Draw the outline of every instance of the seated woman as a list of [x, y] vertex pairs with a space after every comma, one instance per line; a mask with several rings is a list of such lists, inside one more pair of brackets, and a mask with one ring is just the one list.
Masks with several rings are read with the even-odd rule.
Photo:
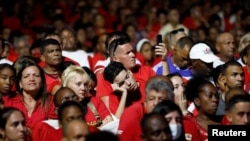
[[30, 62], [26, 62], [28, 63], [23, 64], [17, 74], [16, 87], [17, 92], [15, 95], [9, 96], [4, 97], [4, 106], [7, 107], [12, 106], [10, 107], [15, 107], [22, 111], [24, 114], [26, 121], [28, 127], [32, 128], [36, 122], [42, 121], [46, 119], [53, 118], [51, 119], [57, 118], [57, 117], [54, 111], [55, 111], [55, 106], [54, 106], [52, 97], [48, 96], [46, 92], [46, 86], [44, 73], [42, 69], [36, 64]]
[[22, 112], [19, 110], [15, 108], [11, 107], [7, 107], [1, 110], [0, 111], [0, 140], [7, 141], [30, 141], [32, 140], [27, 129], [27, 127], [25, 123], [25, 118]]
[[90, 79], [89, 75], [85, 72], [83, 68], [79, 66], [72, 65], [68, 67], [67, 67], [62, 74], [62, 86], [71, 88], [76, 94], [78, 96], [78, 100], [83, 104], [86, 104], [88, 108], [87, 109], [87, 113], [85, 117], [85, 119], [88, 125], [98, 127], [99, 129], [103, 127], [106, 124], [114, 120], [112, 118], [107, 108], [102, 101], [102, 100], [90, 94], [89, 95], [89, 91], [90, 87], [89, 88]]
[[183, 121], [184, 125], [185, 134], [186, 140], [199, 141], [204, 141], [208, 139], [208, 125], [220, 125], [222, 117], [216, 116], [216, 112], [218, 107], [219, 101], [219, 95], [214, 85], [208, 80], [201, 77], [193, 77], [188, 81], [185, 89], [185, 93], [187, 97], [187, 100], [192, 101], [198, 111], [198, 115], [196, 116], [191, 115], [185, 116]]

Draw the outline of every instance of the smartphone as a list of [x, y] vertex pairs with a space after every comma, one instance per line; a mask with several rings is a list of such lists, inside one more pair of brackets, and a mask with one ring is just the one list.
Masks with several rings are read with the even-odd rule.
[[158, 34], [156, 39], [157, 43], [158, 46], [160, 42], [161, 44], [163, 42], [162, 35], [160, 34]]

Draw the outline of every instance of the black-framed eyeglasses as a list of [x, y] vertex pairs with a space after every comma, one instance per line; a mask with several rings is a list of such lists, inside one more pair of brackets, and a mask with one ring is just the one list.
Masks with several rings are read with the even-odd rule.
[[174, 30], [169, 33], [172, 35], [176, 34], [180, 32], [184, 32], [184, 28], [181, 28]]

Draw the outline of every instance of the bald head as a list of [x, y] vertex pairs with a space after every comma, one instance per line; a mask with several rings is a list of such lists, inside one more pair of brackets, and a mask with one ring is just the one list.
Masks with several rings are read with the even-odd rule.
[[221, 60], [224, 62], [226, 62], [232, 59], [233, 58], [234, 50], [235, 52], [234, 38], [232, 34], [227, 32], [223, 32], [225, 33], [221, 33], [217, 38], [216, 43], [216, 49], [220, 54]]
[[73, 90], [67, 87], [61, 87], [56, 93], [54, 97], [54, 103], [56, 107], [59, 107], [63, 102], [71, 100], [75, 100], [75, 101], [77, 100], [77, 96]]

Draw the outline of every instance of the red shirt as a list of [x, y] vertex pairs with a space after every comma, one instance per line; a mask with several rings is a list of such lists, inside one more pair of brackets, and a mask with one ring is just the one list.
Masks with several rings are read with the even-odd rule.
[[[145, 87], [147, 80], [151, 77], [155, 75], [155, 73], [150, 66], [137, 66], [133, 71], [132, 69], [133, 75], [133, 76], [138, 83], [139, 81], [139, 93], [135, 93], [135, 94], [135, 95], [127, 95], [130, 96], [135, 96], [129, 100], [134, 99], [134, 102], [142, 103], [145, 99], [146, 95], [145, 94]], [[96, 93], [97, 91], [96, 96], [99, 97], [108, 96], [109, 98], [109, 108], [112, 114], [115, 114], [119, 104], [120, 100], [119, 101], [119, 96], [114, 93], [113, 92], [111, 85], [108, 81], [105, 80], [103, 74], [96, 75], [98, 80], [97, 82]], [[136, 96], [136, 94], [141, 94], [140, 95], [138, 100], [138, 95]], [[128, 98], [127, 99], [128, 101]]]
[[23, 112], [24, 115], [26, 120], [26, 125], [32, 129], [36, 123], [47, 119], [49, 118], [52, 119], [56, 119], [57, 117], [57, 115], [55, 113], [55, 106], [54, 106], [52, 97], [48, 97], [48, 110], [44, 109], [44, 107], [42, 107], [40, 99], [39, 101], [38, 101], [36, 106], [31, 115], [29, 116], [23, 100], [23, 98], [21, 94], [17, 94], [15, 97], [11, 98], [7, 96], [3, 97], [4, 102], [4, 106], [7, 107], [14, 107], [18, 109]]
[[44, 74], [45, 74], [46, 83], [47, 91], [48, 94], [52, 94], [51, 93], [55, 85], [61, 85], [60, 78], [58, 74], [52, 75], [45, 72]]
[[91, 59], [91, 64], [90, 62], [91, 66], [92, 71], [93, 70], [97, 62], [97, 61], [102, 60], [106, 60], [106, 58], [100, 53], [95, 53]]
[[120, 121], [118, 129], [118, 133], [120, 136], [120, 140], [123, 141], [141, 141], [141, 136], [140, 136], [142, 132], [141, 129], [140, 125], [140, 121], [141, 121], [143, 117], [146, 112], [146, 110], [143, 104], [141, 103], [137, 103], [130, 106], [131, 107], [126, 108], [122, 115], [120, 119]]
[[35, 128], [32, 129], [32, 137], [33, 141], [61, 141], [62, 135], [62, 130], [59, 128], [58, 130], [52, 127], [46, 123], [42, 122], [40, 122], [34, 125]]
[[183, 117], [183, 122], [185, 134], [186, 140], [199, 141], [206, 141], [208, 138], [208, 133], [207, 133], [208, 131], [199, 125], [196, 120], [196, 117], [191, 115], [190, 115]]
[[[107, 108], [101, 99], [94, 96], [92, 96], [90, 100], [92, 102], [100, 116], [101, 120], [104, 120], [109, 114], [110, 116], [110, 114]], [[87, 111], [87, 112], [85, 116], [85, 120], [89, 126], [95, 126], [97, 124], [97, 120], [95, 116], [94, 117], [94, 113], [88, 106]]]
[[245, 85], [244, 89], [248, 92], [250, 92], [250, 73], [248, 71], [246, 66], [243, 67], [245, 78], [245, 84], [243, 85]]
[[[57, 129], [54, 128], [47, 124], [48, 123], [42, 122], [40, 122], [36, 124], [35, 125], [32, 131], [32, 141], [61, 141], [61, 140], [63, 136], [62, 130], [61, 128]], [[89, 129], [90, 133], [96, 132], [100, 131], [96, 128], [94, 127], [90, 127], [89, 125]]]

